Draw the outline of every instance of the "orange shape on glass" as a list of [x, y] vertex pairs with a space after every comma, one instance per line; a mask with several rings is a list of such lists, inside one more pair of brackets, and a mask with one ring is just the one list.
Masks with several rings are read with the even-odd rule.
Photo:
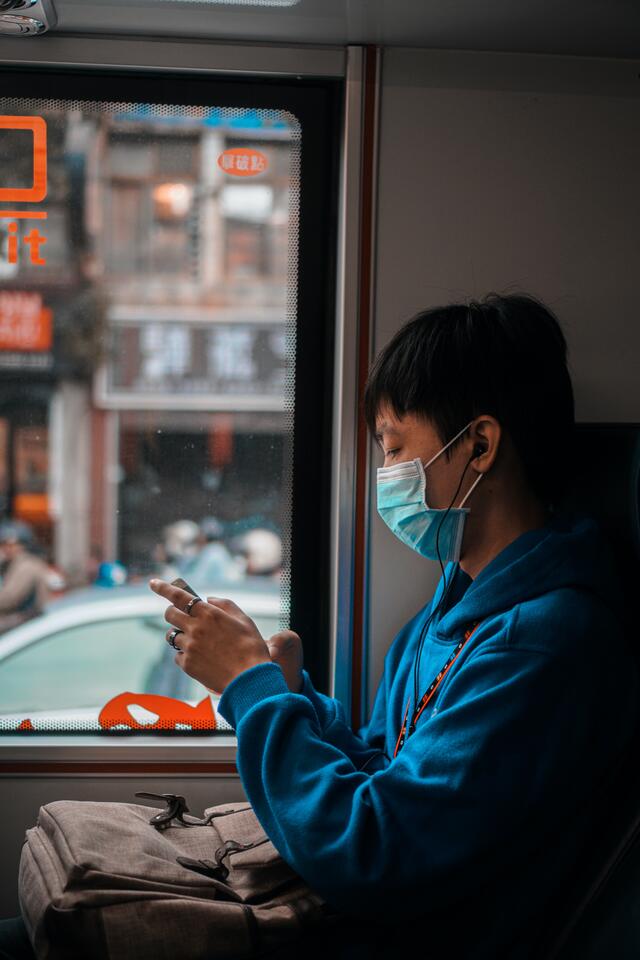
[[[110, 729], [114, 726], [123, 724], [133, 729], [143, 730], [162, 729], [175, 729], [177, 723], [187, 724], [193, 728], [214, 730], [216, 726], [216, 718], [210, 698], [206, 697], [194, 707], [180, 700], [159, 695], [124, 692], [107, 702], [99, 714], [99, 724], [102, 729]], [[145, 724], [138, 723], [128, 710], [129, 705], [136, 705], [158, 715], [158, 720], [153, 723]]]
[[34, 728], [30, 719], [25, 719], [18, 725], [17, 730], [33, 730]]
[[238, 147], [226, 150], [218, 157], [218, 166], [226, 173], [234, 176], [243, 177], [255, 176], [265, 171], [268, 166], [267, 157], [259, 151], [249, 148]]
[[0, 130], [28, 130], [32, 132], [33, 136], [32, 148], [33, 152], [33, 185], [28, 188], [0, 188], [0, 201], [38, 203], [45, 199], [47, 192], [47, 129], [45, 119], [35, 116], [10, 116], [2, 115], [0, 119]]

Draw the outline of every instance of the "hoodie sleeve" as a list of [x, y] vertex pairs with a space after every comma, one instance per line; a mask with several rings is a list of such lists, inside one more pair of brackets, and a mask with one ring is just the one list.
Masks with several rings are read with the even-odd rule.
[[315, 710], [322, 739], [335, 746], [351, 759], [356, 769], [365, 766], [371, 772], [378, 767], [385, 766], [388, 760], [384, 752], [385, 726], [387, 703], [386, 677], [383, 677], [377, 692], [370, 720], [355, 733], [351, 729], [347, 721], [343, 705], [338, 699], [329, 697], [316, 691], [307, 670], [303, 670], [303, 685], [301, 693], [309, 699]]
[[390, 685], [397, 672], [399, 662], [406, 650], [407, 641], [412, 635], [417, 624], [424, 621], [432, 607], [433, 599], [423, 607], [396, 635], [385, 656], [383, 674], [377, 690], [369, 721], [354, 733], [346, 717], [343, 705], [338, 699], [327, 696], [316, 691], [307, 670], [303, 670], [303, 685], [300, 693], [308, 698], [313, 705], [317, 716], [322, 739], [336, 746], [346, 754], [358, 769], [365, 767], [371, 773], [388, 765], [390, 759], [385, 750], [386, 727], [388, 718]]
[[[573, 662], [536, 650], [502, 648], [479, 651], [448, 677], [436, 711], [423, 718], [397, 757], [386, 767], [373, 773], [358, 771], [344, 744], [326, 739], [310, 697], [291, 693], [277, 664], [260, 664], [239, 675], [225, 690], [219, 708], [238, 733], [237, 763], [243, 786], [261, 824], [285, 861], [336, 909], [363, 915], [392, 910], [397, 916], [422, 908], [426, 898], [433, 907], [483, 886], [489, 872], [522, 857], [545, 841], [549, 819], [563, 817], [584, 804], [597, 769], [625, 738], [624, 690], [615, 687], [591, 660], [590, 669], [572, 670]], [[609, 702], [610, 710], [602, 712], [601, 702]]]

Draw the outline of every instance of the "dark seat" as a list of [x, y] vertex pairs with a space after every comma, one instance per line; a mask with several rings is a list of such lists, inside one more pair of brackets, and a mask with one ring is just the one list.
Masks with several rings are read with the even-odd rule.
[[574, 925], [557, 954], [558, 960], [597, 960], [604, 957], [620, 960], [636, 960], [640, 954], [640, 813], [640, 791], [635, 797], [636, 812], [617, 848], [605, 863], [590, 890], [588, 898], [574, 918]]
[[388, 947], [388, 935], [364, 921], [351, 918], [346, 918], [334, 927], [307, 931], [302, 937], [261, 956], [265, 960], [386, 960], [390, 955]]
[[[605, 787], [602, 797], [584, 799], [594, 805], [593, 844], [583, 852], [564, 901], [556, 905], [555, 914], [548, 914], [537, 954], [539, 960], [623, 960], [640, 957], [640, 771], [637, 760], [640, 755], [640, 725], [619, 771]], [[635, 599], [640, 583], [640, 431], [636, 426], [599, 425], [579, 428], [576, 455], [577, 469], [568, 505], [598, 520], [612, 547], [625, 607], [624, 618], [629, 648], [640, 665], [640, 635], [635, 623]]]

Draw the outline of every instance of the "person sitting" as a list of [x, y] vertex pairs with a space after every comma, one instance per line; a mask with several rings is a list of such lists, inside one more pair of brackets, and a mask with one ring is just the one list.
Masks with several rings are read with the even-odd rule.
[[[384, 455], [377, 476], [377, 508], [383, 520], [403, 544], [442, 567], [437, 589], [390, 643], [369, 722], [353, 732], [340, 701], [317, 692], [302, 665], [302, 640], [290, 630], [266, 643], [251, 620], [231, 600], [208, 598], [185, 614], [189, 593], [155, 579], [149, 585], [171, 603], [164, 618], [178, 630], [176, 664], [221, 697], [217, 710], [237, 731], [236, 763], [247, 798], [282, 858], [333, 908], [377, 928], [380, 920], [390, 932], [387, 949], [424, 942], [426, 949], [469, 960], [530, 958], [549, 909], [560, 899], [595, 821], [597, 794], [620, 769], [637, 726], [638, 674], [622, 628], [620, 598], [608, 564], [606, 547], [593, 520], [558, 509], [570, 474], [575, 409], [565, 339], [555, 315], [535, 298], [516, 294], [421, 311], [394, 336], [375, 361], [364, 395], [366, 420]], [[384, 941], [376, 928], [371, 950]]]
[[20, 521], [5, 521], [0, 524], [0, 551], [4, 558], [4, 567], [0, 592], [0, 634], [28, 620], [41, 614], [50, 597], [48, 568], [46, 562], [36, 553], [36, 544], [30, 528]]
[[181, 574], [193, 584], [204, 585], [210, 588], [225, 582], [238, 582], [244, 577], [244, 564], [240, 563], [231, 553], [224, 542], [224, 527], [220, 520], [213, 516], [207, 516], [200, 521], [197, 541], [197, 552], [184, 564]]

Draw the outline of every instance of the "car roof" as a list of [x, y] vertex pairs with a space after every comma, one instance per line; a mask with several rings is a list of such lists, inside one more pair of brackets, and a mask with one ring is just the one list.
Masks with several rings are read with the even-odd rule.
[[[112, 588], [90, 588], [82, 589], [49, 604], [42, 614], [0, 635], [0, 658], [29, 643], [57, 631], [97, 621], [113, 620], [142, 615], [163, 617], [168, 604], [167, 599], [155, 593], [145, 585], [132, 585]], [[279, 593], [253, 590], [236, 589], [227, 585], [224, 596], [232, 600], [251, 617], [267, 616], [278, 617], [281, 609]], [[209, 589], [208, 596], [214, 596]]]
[[[56, 610], [82, 602], [89, 602], [131, 597], [154, 596], [146, 580], [112, 587], [96, 585], [74, 589], [51, 601], [45, 608], [47, 612]], [[243, 595], [253, 596], [280, 597], [280, 583], [260, 577], [248, 577], [238, 583], [196, 584], [193, 588], [202, 596], [214, 596], [230, 598], [241, 605], [235, 597]]]

